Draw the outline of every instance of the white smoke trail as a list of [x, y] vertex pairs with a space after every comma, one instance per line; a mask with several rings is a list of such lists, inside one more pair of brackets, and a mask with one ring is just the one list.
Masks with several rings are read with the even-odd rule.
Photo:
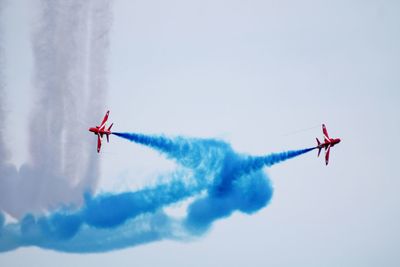
[[[105, 67], [108, 44], [108, 34], [110, 26], [110, 3], [106, 1], [84, 1], [76, 0], [66, 1], [40, 0], [38, 4], [39, 18], [34, 26], [32, 40], [34, 67], [33, 87], [34, 105], [31, 115], [29, 131], [30, 151], [30, 162], [22, 166], [20, 170], [11, 165], [5, 166], [0, 174], [0, 195], [7, 196], [1, 198], [0, 209], [17, 218], [28, 212], [42, 212], [56, 207], [60, 204], [80, 204], [84, 190], [93, 190], [98, 178], [98, 163], [88, 146], [87, 126], [84, 122], [93, 121], [89, 114], [95, 110], [103, 110], [106, 87]], [[97, 97], [94, 103], [91, 99], [95, 91]], [[88, 167], [93, 172], [94, 176], [88, 176]]]
[[[5, 113], [4, 106], [5, 90], [4, 71], [5, 63], [3, 47], [3, 41], [2, 39], [4, 35], [3, 32], [3, 23], [1, 14], [3, 13], [4, 5], [3, 0], [0, 0], [0, 120], [4, 125], [5, 121]], [[9, 180], [2, 176], [6, 173], [6, 163], [9, 158], [9, 152], [6, 146], [4, 138], [4, 128], [0, 126], [0, 186], [6, 186], [9, 185]], [[8, 192], [2, 192], [1, 187], [0, 188], [0, 210], [3, 209], [5, 201], [10, 196]]]
[[[88, 79], [89, 92], [86, 106], [87, 108], [84, 113], [87, 114], [86, 120], [92, 122], [96, 121], [104, 115], [104, 109], [107, 85], [106, 72], [107, 54], [109, 46], [109, 34], [112, 16], [111, 13], [111, 5], [112, 1], [106, 0], [98, 0], [93, 2], [90, 12], [90, 26], [89, 61], [89, 81]], [[83, 178], [79, 186], [80, 191], [90, 189], [96, 186], [100, 174], [99, 169], [98, 155], [93, 148], [93, 142], [86, 142], [85, 151], [89, 151], [87, 163], [81, 174]]]
[[[3, 32], [3, 28], [2, 26], [4, 22], [1, 20], [2, 16], [1, 15], [3, 11], [4, 7], [4, 5], [3, 0], [0, 0], [0, 120], [4, 125], [5, 121], [5, 117], [4, 115], [5, 111], [4, 108], [5, 88], [4, 70], [5, 62], [3, 45], [3, 41], [2, 39], [4, 35]], [[9, 153], [6, 147], [5, 141], [3, 136], [4, 132], [4, 128], [0, 126], [0, 165], [4, 164], [5, 162], [9, 157]]]
[[73, 11], [76, 22], [68, 21], [69, 17], [62, 20], [67, 23], [69, 28], [66, 32], [70, 32], [74, 34], [67, 34], [63, 36], [63, 46], [68, 49], [72, 49], [75, 51], [68, 51], [69, 68], [64, 73], [66, 79], [66, 83], [64, 99], [65, 103], [64, 110], [65, 114], [64, 121], [64, 134], [62, 142], [63, 148], [63, 176], [73, 184], [77, 184], [81, 176], [81, 171], [86, 162], [87, 152], [83, 149], [87, 140], [87, 130], [83, 122], [79, 119], [84, 113], [85, 101], [88, 88], [87, 84], [88, 76], [88, 36], [90, 32], [89, 26], [90, 22], [90, 1], [76, 1], [67, 3], [71, 6], [64, 7], [70, 11], [65, 13], [68, 14]]
[[[3, 72], [4, 66], [4, 54], [2, 45], [3, 43], [2, 36], [3, 38], [2, 25], [3, 21], [0, 21], [0, 122], [1, 120], [4, 124], [4, 110], [3, 106], [4, 92], [4, 76]], [[7, 157], [7, 152], [4, 141], [3, 137], [3, 133], [4, 129], [0, 126], [0, 165], [4, 162]], [[0, 19], [2, 18], [1, 13], [2, 15], [3, 7], [3, 2], [4, 1], [0, 0]]]

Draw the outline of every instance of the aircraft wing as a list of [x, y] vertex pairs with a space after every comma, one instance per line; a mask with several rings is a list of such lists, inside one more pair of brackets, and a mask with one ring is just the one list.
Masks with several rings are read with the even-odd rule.
[[329, 162], [329, 158], [331, 145], [328, 145], [328, 146], [325, 151], [325, 160], [327, 166]]
[[323, 134], [325, 139], [328, 140], [330, 139], [326, 128], [325, 124], [322, 124], [322, 128]]
[[100, 152], [101, 144], [102, 144], [101, 141], [100, 135], [98, 135], [97, 150], [98, 154]]
[[108, 120], [109, 112], [110, 111], [107, 111], [99, 128], [100, 129], [104, 128], [105, 126], [106, 121]]

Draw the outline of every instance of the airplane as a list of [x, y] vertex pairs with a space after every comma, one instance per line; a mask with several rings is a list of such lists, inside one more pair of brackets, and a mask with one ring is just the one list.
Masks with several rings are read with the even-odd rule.
[[317, 141], [317, 146], [314, 148], [318, 148], [318, 158], [320, 154], [322, 148], [325, 148], [325, 162], [327, 166], [329, 162], [330, 148], [337, 144], [341, 142], [341, 139], [339, 138], [330, 138], [327, 131], [325, 124], [322, 124], [322, 129], [324, 137], [324, 141], [322, 144], [317, 137], [316, 139]]
[[102, 143], [101, 144], [103, 135], [106, 135], [107, 139], [107, 142], [109, 142], [109, 135], [112, 134], [111, 129], [113, 125], [113, 122], [106, 130], [106, 121], [108, 120], [109, 112], [111, 111], [107, 111], [104, 117], [102, 122], [101, 122], [100, 126], [93, 127], [89, 128], [89, 131], [95, 133], [93, 134], [97, 135], [98, 140], [97, 141], [97, 151], [99, 154]]

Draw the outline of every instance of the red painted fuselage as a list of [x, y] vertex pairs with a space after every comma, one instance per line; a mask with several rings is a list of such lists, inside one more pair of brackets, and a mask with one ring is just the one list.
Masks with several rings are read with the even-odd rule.
[[330, 138], [327, 131], [325, 124], [322, 124], [322, 129], [324, 137], [324, 142], [320, 142], [318, 138], [316, 138], [317, 142], [317, 146], [314, 148], [318, 148], [318, 157], [323, 147], [325, 150], [325, 162], [327, 166], [329, 162], [330, 148], [337, 144], [341, 142], [341, 139], [339, 138]]
[[97, 147], [97, 151], [99, 154], [101, 146], [103, 135], [106, 135], [107, 141], [108, 143], [109, 141], [109, 135], [112, 134], [111, 129], [113, 125], [113, 122], [107, 129], [106, 126], [106, 121], [108, 120], [109, 112], [110, 111], [107, 111], [100, 126], [92, 127], [88, 130], [98, 136]]
[[324, 143], [319, 143], [321, 144], [317, 145], [317, 148], [327, 148], [329, 146], [333, 147], [336, 143], [337, 144], [341, 142], [341, 139], [339, 138], [331, 138], [328, 140], [324, 139]]
[[89, 131], [94, 133], [96, 135], [100, 135], [101, 139], [102, 138], [104, 134], [108, 136], [107, 137], [112, 133], [110, 130], [106, 129], [100, 129], [99, 126], [95, 126], [97, 127], [93, 127], [89, 128]]

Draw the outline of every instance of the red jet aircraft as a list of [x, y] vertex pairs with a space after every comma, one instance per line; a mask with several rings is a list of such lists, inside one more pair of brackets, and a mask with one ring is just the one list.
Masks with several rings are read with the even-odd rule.
[[318, 158], [320, 154], [322, 148], [325, 148], [325, 162], [327, 166], [329, 162], [330, 148], [337, 144], [341, 142], [341, 139], [339, 138], [330, 138], [327, 131], [325, 124], [322, 124], [322, 129], [324, 137], [324, 141], [322, 144], [316, 137], [317, 143], [316, 149], [317, 147], [318, 149]]
[[109, 135], [112, 134], [111, 129], [113, 125], [113, 122], [106, 130], [106, 122], [108, 118], [109, 114], [109, 111], [107, 111], [100, 126], [93, 127], [89, 128], [89, 131], [95, 133], [93, 134], [97, 135], [98, 140], [97, 145], [97, 150], [98, 154], [100, 152], [101, 144], [102, 144], [101, 141], [104, 134], [105, 134], [107, 138], [107, 142], [109, 142]]

